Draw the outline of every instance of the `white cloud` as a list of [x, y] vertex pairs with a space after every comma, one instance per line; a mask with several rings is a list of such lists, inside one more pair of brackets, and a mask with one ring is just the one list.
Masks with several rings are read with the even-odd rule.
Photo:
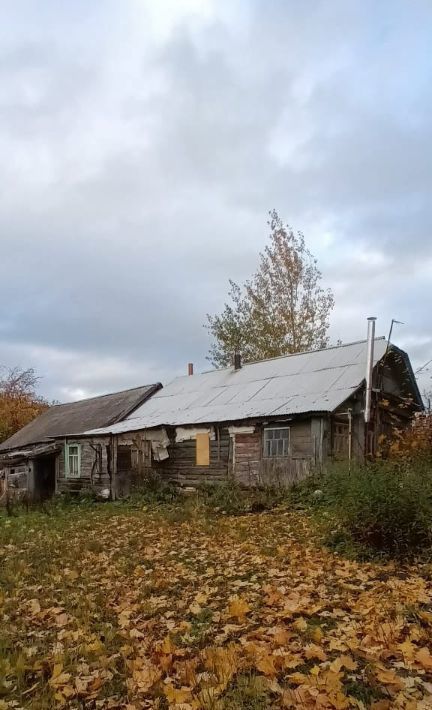
[[275, 206], [292, 227], [303, 231], [336, 298], [331, 337], [349, 340], [364, 336], [366, 315], [379, 315], [378, 330], [386, 335], [392, 316], [407, 323], [396, 334], [421, 365], [432, 346], [422, 335], [428, 332], [432, 299], [428, 286], [432, 274], [430, 186], [432, 175], [429, 75], [429, 43], [430, 7], [419, 0], [407, 11], [405, 3], [342, 2], [307, 4], [277, 0], [271, 3], [185, 0], [55, 3], [50, 0], [5, 3], [6, 31], [0, 27], [1, 112], [0, 291], [0, 362], [36, 367], [43, 375], [43, 391], [59, 399], [169, 378], [192, 360], [204, 367], [208, 341], [202, 325], [206, 314], [222, 307], [229, 277], [242, 281], [252, 273], [267, 235], [266, 211]]

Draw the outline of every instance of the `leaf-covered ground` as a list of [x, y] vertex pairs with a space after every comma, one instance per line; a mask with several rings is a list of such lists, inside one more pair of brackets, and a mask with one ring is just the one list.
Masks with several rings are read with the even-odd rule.
[[91, 508], [72, 507], [49, 516], [41, 513], [0, 520], [0, 708], [156, 708], [251, 709], [274, 708], [432, 708], [432, 587], [427, 566], [404, 568], [350, 562], [320, 548], [304, 514], [287, 511], [246, 515], [241, 517], [193, 515], [186, 519], [182, 510], [102, 505]]

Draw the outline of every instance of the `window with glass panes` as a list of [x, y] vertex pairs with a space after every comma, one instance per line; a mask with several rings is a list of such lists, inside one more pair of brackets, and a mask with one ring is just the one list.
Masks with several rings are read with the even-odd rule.
[[283, 457], [287, 457], [289, 453], [290, 430], [289, 427], [276, 427], [272, 428], [266, 428], [264, 431], [264, 457], [268, 458]]
[[76, 444], [70, 444], [65, 446], [66, 473], [68, 477], [80, 477], [80, 445]]

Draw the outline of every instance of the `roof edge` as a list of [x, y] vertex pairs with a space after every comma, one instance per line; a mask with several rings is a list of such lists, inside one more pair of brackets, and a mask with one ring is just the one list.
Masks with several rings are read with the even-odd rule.
[[115, 395], [123, 394], [131, 392], [145, 388], [162, 387], [162, 384], [160, 382], [147, 385], [146, 384], [121, 390], [117, 390], [112, 392], [107, 392], [103, 394], [97, 395], [92, 396], [65, 402], [61, 402], [56, 404], [50, 405], [50, 409], [57, 408], [90, 401], [97, 400]]
[[[104, 427], [112, 426], [125, 418], [163, 387], [161, 383], [158, 382], [150, 385], [143, 385], [118, 391], [74, 401], [53, 405], [39, 415], [0, 444], [0, 456], [12, 451], [26, 447], [33, 447], [60, 439], [64, 439], [66, 435], [52, 435], [43, 437], [25, 444], [15, 444], [7, 446], [8, 441], [27, 427], [30, 428], [35, 421], [52, 410], [77, 404], [99, 400], [107, 397], [129, 393], [139, 390], [146, 389], [137, 402], [125, 409], [113, 419], [107, 421]], [[84, 432], [69, 433], [68, 436], [75, 436]]]
[[213, 419], [191, 423], [187, 422], [172, 424], [174, 423], [161, 423], [149, 426], [135, 427], [130, 429], [126, 428], [120, 432], [112, 432], [109, 427], [103, 427], [72, 436], [87, 438], [102, 436], [108, 436], [122, 434], [126, 434], [139, 431], [146, 431], [163, 428], [189, 427], [214, 426], [226, 426], [238, 422], [261, 422], [264, 420], [285, 420], [308, 417], [331, 415], [334, 410], [328, 409], [323, 409], [311, 410], [309, 409], [301, 412], [297, 412], [281, 414], [270, 414], [236, 418], [235, 419], [213, 420]]
[[406, 367], [413, 387], [414, 393], [417, 399], [417, 403], [422, 412], [425, 409], [423, 399], [418, 386], [414, 371], [412, 367], [410, 359], [408, 353], [392, 343], [389, 343], [386, 353], [383, 356], [382, 361], [386, 356], [387, 352], [390, 350], [394, 350], [398, 352], [401, 356], [404, 361]]

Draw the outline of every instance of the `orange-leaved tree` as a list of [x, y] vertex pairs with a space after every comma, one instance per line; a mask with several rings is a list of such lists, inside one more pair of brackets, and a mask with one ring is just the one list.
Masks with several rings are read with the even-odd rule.
[[388, 448], [388, 454], [394, 458], [417, 458], [420, 456], [432, 456], [432, 412], [423, 412], [416, 415], [410, 426], [401, 430], [395, 429], [392, 439]]
[[36, 393], [36, 386], [39, 379], [32, 368], [24, 369], [16, 367], [0, 372], [0, 442], [5, 440], [31, 421], [48, 407], [48, 402]]

